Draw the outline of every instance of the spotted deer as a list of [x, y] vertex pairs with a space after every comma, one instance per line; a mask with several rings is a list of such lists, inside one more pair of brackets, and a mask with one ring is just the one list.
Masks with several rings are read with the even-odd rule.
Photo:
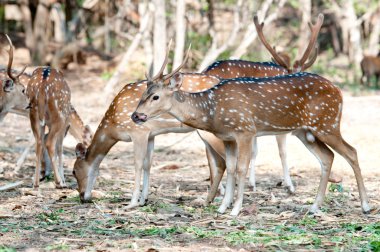
[[[204, 91], [194, 93], [184, 91], [181, 87], [186, 76], [180, 73], [171, 74], [170, 80], [159, 78], [148, 81], [146, 90], [142, 95], [137, 107], [131, 118], [138, 125], [144, 125], [160, 115], [167, 113], [186, 125], [191, 127], [208, 131], [214, 134], [223, 141], [226, 154], [227, 177], [226, 192], [218, 211], [223, 214], [233, 201], [235, 190], [235, 175], [238, 192], [230, 215], [238, 215], [242, 207], [246, 172], [249, 165], [254, 138], [258, 136], [291, 133], [299, 138], [312, 154], [321, 162], [321, 178], [316, 198], [310, 209], [313, 213], [318, 211], [323, 202], [334, 156], [333, 152], [326, 146], [329, 146], [347, 160], [353, 169], [357, 181], [363, 212], [369, 212], [370, 208], [359, 165], [356, 150], [345, 141], [341, 135], [340, 128], [343, 100], [341, 91], [328, 80], [315, 74], [302, 72], [294, 74], [263, 78], [244, 78], [226, 79], [214, 86]], [[216, 174], [207, 200], [211, 202], [213, 194], [217, 189], [224, 172], [223, 167]]]
[[[317, 22], [315, 25], [309, 23], [311, 34], [310, 40], [304, 53], [300, 59], [295, 61], [292, 68], [291, 65], [290, 58], [285, 52], [277, 53], [275, 49], [271, 47], [265, 38], [262, 31], [264, 24], [259, 24], [258, 21], [257, 16], [254, 17], [254, 21], [259, 38], [273, 56], [273, 62], [279, 62], [280, 65], [269, 62], [254, 62], [238, 60], [217, 61], [205, 69], [202, 73], [216, 76], [222, 79], [225, 79], [241, 77], [271, 77], [304, 71], [312, 66], [316, 59], [317, 53], [316, 41], [324, 18], [323, 14], [319, 14]], [[286, 186], [291, 193], [294, 193], [295, 189], [291, 180], [289, 170], [287, 163], [286, 142], [286, 135], [277, 135], [276, 138], [279, 150], [281, 161], [283, 167], [284, 181]], [[225, 157], [225, 154], [221, 140], [219, 140], [212, 134], [202, 131], [198, 131], [199, 135], [205, 143], [207, 152], [217, 152], [221, 157]], [[255, 189], [256, 185], [255, 180], [255, 170], [254, 165], [257, 154], [257, 140], [255, 137], [252, 158], [250, 164], [250, 170], [249, 181], [251, 186]], [[223, 163], [223, 160], [211, 160], [220, 157], [208, 155], [209, 163]], [[210, 146], [207, 142], [213, 142], [218, 149], [216, 150], [209, 150]], [[335, 181], [339, 179], [333, 177], [329, 181]], [[217, 165], [209, 165], [213, 166]]]
[[2, 87], [0, 91], [0, 99], [1, 97], [0, 106], [0, 121], [6, 116], [6, 114], [12, 111], [25, 110], [29, 106], [29, 102], [25, 93], [25, 88], [20, 81], [20, 77], [23, 73], [26, 68], [25, 66], [19, 74], [15, 75], [11, 68], [13, 61], [13, 46], [11, 41], [8, 35], [4, 34], [9, 44], [10, 48], [8, 51], [9, 56], [7, 68], [3, 75], [0, 75]]
[[[8, 91], [6, 93], [4, 85], [3, 92], [0, 96], [3, 100], [2, 111], [0, 114], [1, 119], [5, 117], [7, 113], [13, 113], [28, 117], [29, 117], [29, 101], [25, 93], [25, 85], [27, 88], [32, 77], [33, 76], [25, 72], [26, 67], [19, 71], [12, 69], [13, 61], [13, 46], [9, 37], [5, 35], [10, 45], [8, 65], [6, 69], [0, 69], [0, 78], [5, 85], [13, 85], [17, 87], [7, 87]], [[92, 137], [92, 132], [88, 125], [85, 126], [83, 122], [74, 107], [70, 105], [71, 112], [69, 118], [69, 133], [79, 142], [83, 143], [87, 146], [90, 142]], [[47, 153], [45, 153], [42, 168], [42, 175], [41, 180], [42, 180], [49, 175], [51, 171], [47, 157]], [[45, 164], [47, 165], [45, 170]]]
[[[142, 81], [134, 83], [127, 84], [114, 99], [102, 120], [89, 147], [87, 148], [79, 143], [76, 149], [77, 159], [74, 166], [73, 173], [78, 183], [81, 201], [86, 202], [91, 201], [91, 190], [93, 189], [99, 170], [100, 163], [115, 143], [119, 141], [134, 142], [135, 179], [135, 183], [131, 201], [128, 207], [129, 208], [144, 204], [148, 194], [150, 166], [154, 144], [154, 137], [157, 135], [171, 132], [180, 133], [185, 133], [195, 130], [183, 125], [173, 118], [164, 115], [159, 117], [144, 126], [138, 126], [130, 120], [130, 116], [134, 110], [141, 95], [145, 91], [147, 81]], [[239, 71], [222, 73], [224, 78], [252, 75], [265, 76], [265, 72], [284, 74], [287, 72], [283, 68], [272, 63], [263, 63], [243, 61], [227, 60], [229, 61], [217, 62], [212, 65], [201, 74], [185, 74], [183, 88], [189, 91], [200, 91], [219, 83], [220, 79], [214, 76], [219, 72], [227, 71], [229, 67], [240, 68]], [[215, 136], [209, 136], [206, 131], [199, 133], [205, 142], [207, 147], [206, 151], [210, 166], [211, 181], [218, 165], [225, 165], [224, 158], [219, 155], [224, 155], [223, 145], [218, 140]], [[151, 79], [164, 78], [169, 79], [170, 76], [163, 77], [162, 72], [168, 61], [168, 54], [170, 49], [168, 47], [167, 51], [165, 61], [160, 72]], [[140, 183], [142, 170], [143, 172], [143, 187], [141, 197], [140, 196]], [[212, 72], [212, 76], [206, 73]], [[292, 182], [289, 177], [288, 181]]]
[[[44, 67], [35, 69], [32, 75], [27, 86], [27, 94], [30, 100], [30, 108], [29, 115], [33, 132], [36, 142], [36, 155], [37, 159], [36, 166], [36, 170], [34, 180], [34, 187], [37, 188], [40, 180], [39, 177], [42, 158], [42, 152], [46, 149], [48, 157], [53, 169], [56, 186], [58, 188], [66, 187], [63, 173], [62, 150], [62, 141], [68, 129], [78, 141], [88, 145], [92, 136], [91, 131], [88, 126], [84, 126], [83, 122], [70, 102], [71, 92], [61, 72], [55, 69], [48, 67]], [[45, 136], [45, 128], [49, 130]]]

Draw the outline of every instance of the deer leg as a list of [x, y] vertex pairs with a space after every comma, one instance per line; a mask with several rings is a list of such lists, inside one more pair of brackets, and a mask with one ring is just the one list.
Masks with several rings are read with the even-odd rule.
[[225, 147], [226, 157], [227, 175], [226, 190], [222, 203], [218, 209], [219, 214], [220, 213], [224, 213], [226, 209], [230, 206], [233, 200], [235, 188], [235, 178], [237, 155], [237, 149], [236, 142], [234, 141], [225, 141], [224, 143]]
[[[50, 176], [52, 169], [51, 163], [50, 160], [46, 147], [44, 145], [43, 149], [43, 153], [42, 168], [43, 171], [40, 173], [42, 173], [42, 177], [41, 177], [40, 181], [44, 180], [46, 177]], [[46, 142], [47, 136], [47, 134], [45, 134], [44, 138], [44, 142]]]
[[352, 168], [354, 172], [358, 187], [359, 193], [361, 199], [361, 203], [362, 211], [366, 213], [370, 212], [371, 208], [368, 202], [368, 197], [366, 191], [361, 173], [361, 171], [358, 160], [357, 153], [356, 149], [351, 146], [344, 140], [340, 134], [338, 135], [333, 135], [318, 137], [327, 144], [337, 152], [345, 158]]
[[225, 152], [224, 145], [223, 141], [218, 138], [212, 133], [200, 130], [196, 130], [198, 134], [204, 143], [205, 145], [206, 153], [210, 170], [210, 178], [211, 184], [210, 191], [207, 196], [206, 205], [212, 201], [215, 197], [219, 187], [220, 194], [223, 195], [225, 194], [225, 190], [222, 183], [220, 183], [226, 168], [225, 159]]
[[302, 142], [315, 157], [319, 160], [321, 167], [321, 178], [316, 199], [310, 209], [310, 212], [315, 213], [319, 210], [319, 208], [322, 204], [324, 199], [332, 164], [333, 163], [334, 155], [332, 151], [322, 142], [316, 138], [314, 142], [310, 142], [306, 137], [307, 131], [300, 131], [295, 134]]
[[237, 186], [237, 196], [232, 210], [231, 213], [232, 216], [237, 216], [241, 210], [243, 201], [245, 180], [247, 171], [250, 161], [250, 155], [248, 154], [252, 153], [252, 140], [253, 142], [255, 137], [250, 137], [245, 136], [245, 137], [237, 140], [237, 165], [236, 174], [237, 180], [236, 178]]
[[278, 144], [279, 153], [283, 169], [283, 173], [285, 185], [289, 191], [289, 192], [293, 194], [295, 191], [295, 189], [290, 176], [289, 168], [287, 162], [286, 142], [286, 139], [287, 135], [285, 134], [283, 135], [276, 135], [277, 144]]
[[34, 188], [38, 188], [39, 186], [40, 178], [39, 180], [42, 160], [43, 151], [44, 147], [43, 135], [42, 134], [44, 127], [41, 127], [38, 122], [34, 123], [33, 122], [31, 123], [35, 139], [36, 149], [36, 166], [34, 180], [33, 186]]
[[207, 205], [214, 200], [215, 197], [218, 190], [218, 188], [221, 192], [223, 188], [223, 195], [225, 194], [225, 190], [223, 186], [220, 182], [223, 176], [224, 172], [226, 168], [226, 164], [224, 158], [219, 155], [213, 148], [209, 146], [208, 147], [206, 142], [206, 151], [208, 159], [208, 161], [210, 169], [210, 177], [214, 179], [211, 180], [211, 185], [205, 204]]
[[251, 158], [249, 167], [250, 171], [249, 180], [251, 188], [252, 186], [253, 191], [256, 191], [256, 187], [255, 170], [255, 163], [257, 156], [258, 152], [257, 141], [257, 137], [255, 137], [253, 141], [252, 154], [252, 158]]
[[56, 154], [58, 158], [58, 165], [59, 175], [60, 175], [63, 182], [65, 184], [64, 172], [63, 165], [63, 142], [64, 136], [62, 135], [63, 136], [59, 136], [56, 143], [56, 149], [57, 153]]
[[58, 139], [60, 138], [60, 134], [64, 134], [64, 128], [63, 130], [61, 123], [56, 123], [58, 124], [53, 124], [51, 128], [49, 129], [49, 133], [46, 142], [46, 146], [50, 159], [54, 173], [54, 177], [56, 186], [56, 188], [62, 188], [66, 187], [65, 183], [61, 176], [61, 174], [57, 165], [57, 152], [56, 148]]
[[148, 143], [147, 154], [146, 154], [143, 165], [143, 186], [142, 193], [141, 195], [139, 204], [142, 205], [144, 205], [148, 197], [150, 180], [150, 173], [151, 163], [153, 155], [154, 145], [154, 137], [150, 139], [149, 138]]
[[140, 197], [140, 191], [141, 175], [144, 163], [144, 161], [146, 157], [148, 149], [148, 144], [149, 132], [139, 132], [139, 136], [132, 137], [133, 144], [134, 148], [134, 152], [135, 172], [135, 176], [134, 187], [130, 204], [126, 207], [128, 209], [133, 208], [138, 206], [138, 200]]

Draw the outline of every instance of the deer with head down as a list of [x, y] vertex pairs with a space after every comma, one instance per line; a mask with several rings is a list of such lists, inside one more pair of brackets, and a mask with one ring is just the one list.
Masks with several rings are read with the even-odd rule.
[[14, 110], [16, 111], [21, 110], [26, 110], [29, 104], [29, 102], [25, 93], [25, 88], [20, 82], [20, 78], [25, 70], [26, 66], [23, 69], [19, 74], [15, 75], [11, 68], [13, 60], [13, 46], [9, 36], [5, 34], [5, 35], [10, 46], [10, 48], [8, 52], [9, 56], [7, 68], [5, 74], [2, 76], [1, 81], [2, 87], [0, 91], [1, 102], [0, 103], [0, 121], [6, 116], [6, 114]]
[[[185, 126], [172, 117], [164, 115], [156, 118], [143, 126], [138, 126], [130, 120], [130, 116], [136, 107], [137, 102], [146, 88], [147, 82], [163, 78], [167, 80], [183, 66], [183, 64], [175, 70], [172, 74], [164, 76], [163, 72], [169, 59], [168, 58], [170, 47], [169, 45], [166, 54], [165, 61], [159, 73], [152, 77], [148, 77], [148, 81], [144, 81], [128, 84], [124, 87], [114, 99], [102, 120], [88, 149], [80, 143], [76, 147], [77, 159], [74, 165], [73, 173], [78, 183], [78, 188], [82, 202], [86, 202], [91, 200], [91, 192], [94, 186], [99, 170], [99, 165], [108, 152], [117, 141], [134, 142], [135, 182], [131, 201], [128, 207], [129, 208], [145, 204], [148, 193], [150, 168], [155, 136], [161, 134], [172, 132], [179, 133], [185, 133], [195, 129]], [[257, 68], [258, 75], [264, 76], [266, 71], [272, 70], [280, 74], [284, 71], [282, 68], [270, 63], [258, 63], [238, 61], [226, 61], [217, 66], [210, 67], [207, 71], [217, 73], [217, 68], [221, 73], [225, 65], [241, 69], [230, 74], [231, 77], [242, 76], [249, 74], [253, 74]], [[184, 83], [182, 88], [189, 91], [201, 91], [214, 85], [221, 80], [217, 77], [204, 73], [198, 74], [190, 73], [184, 75]], [[224, 165], [224, 161], [217, 153], [224, 151], [219, 148], [220, 143], [212, 142], [215, 137], [204, 136], [210, 148], [207, 153], [210, 158], [211, 174], [211, 180], [218, 164]], [[140, 183], [143, 171], [143, 189], [140, 197]], [[258, 71], [260, 67], [263, 71]]]
[[[36, 142], [36, 168], [34, 180], [34, 189], [39, 187], [41, 164], [43, 160], [43, 153], [46, 149], [48, 160], [53, 169], [55, 182], [57, 188], [62, 188], [66, 186], [64, 178], [63, 165], [63, 140], [66, 133], [71, 128], [72, 135], [80, 141], [87, 145], [90, 141], [92, 136], [91, 131], [88, 126], [84, 126], [82, 121], [70, 102], [71, 94], [70, 89], [65, 80], [62, 73], [58, 70], [47, 67], [37, 68], [33, 73], [27, 86], [26, 93], [30, 100], [30, 108], [29, 115], [33, 132]], [[49, 130], [45, 136], [45, 128]]]
[[[28, 117], [29, 117], [29, 100], [26, 95], [25, 90], [25, 86], [28, 87], [29, 83], [35, 83], [31, 79], [36, 77], [24, 72], [26, 68], [25, 66], [21, 71], [12, 70], [13, 58], [13, 46], [9, 37], [5, 35], [10, 45], [8, 65], [6, 69], [0, 69], [0, 79], [7, 85], [11, 84], [17, 87], [11, 87], [12, 89], [7, 92], [3, 92], [1, 96], [3, 101], [1, 118], [4, 118], [7, 113], [13, 113]], [[69, 129], [69, 133], [79, 142], [83, 143], [87, 146], [90, 142], [92, 137], [92, 133], [88, 125], [84, 125], [84, 124], [74, 107], [70, 104]], [[45, 149], [44, 154], [42, 169], [43, 168], [41, 180], [47, 177], [51, 171], [48, 158], [48, 155]], [[11, 89], [8, 86], [7, 89]], [[8, 93], [12, 95], [11, 97]]]
[[[77, 159], [73, 171], [74, 175], [77, 180], [82, 202], [86, 202], [91, 200], [91, 190], [93, 189], [99, 170], [99, 165], [110, 149], [117, 141], [132, 141], [134, 144], [135, 160], [135, 184], [131, 201], [128, 207], [132, 207], [137, 206], [140, 193], [140, 189], [141, 171], [144, 171], [143, 187], [142, 194], [140, 198], [140, 205], [145, 203], [148, 193], [149, 171], [154, 143], [154, 137], [159, 134], [170, 132], [189, 132], [191, 129], [175, 122], [170, 117], [170, 120], [158, 117], [159, 120], [151, 121], [143, 127], [138, 127], [128, 119], [136, 105], [136, 101], [146, 89], [146, 80], [141, 82], [133, 83], [126, 85], [114, 99], [99, 126], [91, 145], [87, 148], [80, 144], [76, 147]], [[184, 74], [184, 81], [181, 88], [190, 91], [200, 91], [219, 82], [219, 79], [214, 77], [228, 78], [254, 76], [260, 77], [282, 75], [287, 73], [288, 69], [272, 63], [253, 62], [238, 60], [227, 60], [213, 63], [201, 74]], [[223, 144], [213, 135], [207, 132], [202, 131], [198, 131], [207, 146], [206, 151], [210, 166], [211, 176], [212, 181], [216, 169], [220, 166], [225, 167]], [[284, 136], [279, 136], [279, 145], [284, 171], [285, 182], [291, 191], [295, 191], [293, 187], [286, 164], [285, 141]], [[153, 79], [160, 77], [167, 63], [164, 63], [159, 74], [156, 75]], [[255, 186], [253, 170], [250, 181]], [[215, 194], [207, 196], [213, 198]], [[313, 31], [313, 34], [318, 33], [318, 31]], [[168, 81], [168, 75], [164, 78]], [[167, 62], [167, 56], [164, 61]]]
[[[320, 161], [322, 173], [317, 195], [310, 211], [316, 213], [323, 202], [331, 169], [334, 153], [326, 146], [329, 146], [343, 156], [350, 164], [354, 171], [358, 185], [362, 208], [363, 212], [368, 212], [370, 208], [357, 157], [356, 150], [343, 139], [340, 132], [340, 122], [342, 110], [342, 92], [329, 81], [318, 75], [307, 73], [299, 73], [281, 76], [264, 78], [239, 78], [223, 80], [218, 84], [205, 91], [194, 93], [186, 92], [180, 88], [186, 76], [182, 74], [172, 73], [169, 81], [163, 77], [148, 81], [147, 88], [143, 94], [135, 111], [131, 117], [136, 124], [141, 125], [161, 115], [168, 113], [186, 125], [211, 132], [223, 141], [226, 154], [227, 178], [226, 193], [218, 211], [223, 214], [233, 201], [235, 189], [235, 177], [236, 175], [237, 195], [231, 215], [238, 215], [242, 206], [245, 177], [249, 163], [254, 138], [258, 136], [291, 133], [297, 136], [316, 157]], [[225, 170], [219, 169], [214, 177], [211, 191], [216, 191]]]

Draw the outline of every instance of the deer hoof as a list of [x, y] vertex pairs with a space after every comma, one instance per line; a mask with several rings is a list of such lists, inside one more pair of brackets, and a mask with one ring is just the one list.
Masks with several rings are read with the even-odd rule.
[[56, 189], [64, 189], [68, 188], [66, 184], [57, 184], [55, 185]]

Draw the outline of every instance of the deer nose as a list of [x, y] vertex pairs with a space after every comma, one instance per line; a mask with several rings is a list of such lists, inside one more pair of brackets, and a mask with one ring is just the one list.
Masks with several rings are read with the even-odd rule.
[[90, 197], [86, 197], [85, 192], [81, 192], [80, 195], [80, 201], [83, 203], [90, 203], [92, 202], [91, 197], [90, 195]]
[[131, 120], [132, 118], [133, 122], [138, 123], [142, 123], [147, 121], [147, 115], [146, 115], [142, 113], [139, 113], [135, 112], [131, 115]]

